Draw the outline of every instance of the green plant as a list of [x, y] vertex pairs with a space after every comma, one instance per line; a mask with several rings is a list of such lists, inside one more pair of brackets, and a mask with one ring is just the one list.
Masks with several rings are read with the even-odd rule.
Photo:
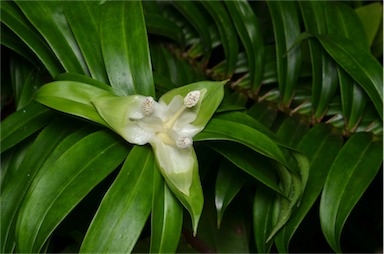
[[[291, 239], [313, 207], [327, 243], [335, 252], [342, 252], [341, 232], [352, 210], [375, 178], [379, 180], [382, 162], [383, 72], [378, 60], [382, 60], [382, 4], [361, 2], [269, 1], [250, 2], [242, 1], [174, 1], [168, 2], [142, 1], [72, 1], [2, 1], [1, 6], [2, 83], [1, 164], [1, 252], [176, 252], [210, 251], [233, 252], [288, 252]], [[193, 129], [186, 145], [178, 145], [168, 130], [173, 132], [174, 120], [147, 120], [145, 103], [155, 103], [158, 117], [168, 114], [187, 118], [184, 125]], [[137, 141], [131, 133], [138, 126], [158, 137]], [[180, 101], [192, 90], [200, 95], [190, 106]], [[182, 177], [171, 175], [191, 159]], [[164, 107], [176, 100], [181, 109], [166, 111]], [[58, 246], [60, 237], [73, 240], [62, 247]], [[372, 251], [383, 243], [359, 251]], [[371, 214], [383, 213], [366, 208]]]

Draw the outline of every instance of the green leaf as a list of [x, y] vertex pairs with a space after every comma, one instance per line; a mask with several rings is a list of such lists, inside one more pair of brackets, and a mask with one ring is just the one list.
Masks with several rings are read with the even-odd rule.
[[368, 186], [376, 175], [382, 163], [382, 140], [368, 133], [356, 133], [345, 144], [338, 154], [330, 169], [329, 173], [326, 179], [320, 203], [320, 219], [322, 231], [330, 246], [337, 252], [341, 252], [340, 242], [340, 238], [343, 227], [351, 211], [363, 194]]
[[78, 45], [68, 24], [63, 10], [63, 6], [70, 3], [52, 1], [48, 2], [36, 2], [18, 1], [17, 4], [28, 19], [44, 38], [47, 42], [52, 50], [60, 61], [66, 71], [83, 74], [88, 74], [88, 69], [84, 61], [82, 54], [79, 49]]
[[[17, 248], [23, 252], [39, 252], [53, 231], [72, 209], [101, 181], [122, 162], [127, 153], [127, 147], [114, 135], [111, 132], [103, 131], [96, 132], [88, 135], [88, 131], [79, 130], [64, 140], [52, 153], [43, 165], [34, 179], [23, 203], [19, 216], [16, 231], [18, 238], [18, 243]], [[41, 207], [41, 203], [46, 204]]]
[[225, 8], [221, 2], [209, 1], [202, 1], [203, 6], [205, 7], [214, 20], [220, 34], [221, 41], [223, 45], [226, 58], [226, 69], [225, 73], [227, 78], [231, 77], [235, 69], [238, 52], [238, 45], [236, 32], [231, 20]]
[[370, 98], [375, 106], [376, 109], [382, 120], [383, 118], [383, 93], [382, 89], [383, 79], [383, 74], [382, 65], [367, 51], [356, 46], [352, 41], [334, 36], [326, 35], [315, 35], [324, 48], [337, 63], [363, 88]]
[[209, 31], [207, 28], [207, 23], [202, 11], [198, 9], [195, 2], [185, 1], [171, 1], [172, 5], [176, 7], [176, 8], [191, 24], [199, 34], [204, 53], [204, 59], [208, 60], [211, 52], [211, 36]]
[[100, 41], [100, 15], [103, 11], [103, 6], [96, 1], [76, 1], [64, 5], [64, 11], [66, 19], [80, 49], [90, 73], [93, 78], [105, 83], [108, 83], [108, 79], [103, 59]]
[[41, 103], [47, 106], [60, 111], [85, 118], [106, 126], [110, 126], [99, 116], [91, 101], [103, 96], [109, 96], [113, 94], [103, 89], [98, 88], [88, 84], [74, 81], [55, 81], [45, 85], [39, 89], [36, 100]]
[[55, 115], [53, 111], [37, 103], [32, 103], [23, 109], [15, 112], [1, 122], [1, 152], [3, 152], [17, 144], [37, 131], [42, 128], [46, 125], [52, 120]]
[[364, 27], [365, 33], [368, 36], [361, 36], [361, 38], [365, 38], [368, 39], [368, 42], [371, 47], [373, 43], [377, 33], [378, 33], [380, 26], [380, 22], [382, 22], [383, 12], [383, 7], [382, 3], [377, 2], [373, 2], [366, 5], [361, 6], [357, 8], [354, 10], [358, 16], [361, 22]]
[[217, 212], [217, 225], [220, 229], [221, 222], [225, 211], [228, 206], [236, 195], [240, 190], [246, 181], [246, 174], [239, 174], [237, 168], [234, 164], [224, 161], [220, 166], [215, 185], [215, 204]]
[[225, 157], [227, 159], [239, 168], [273, 190], [283, 195], [284, 195], [280, 187], [277, 182], [277, 177], [270, 162], [265, 157], [260, 155], [256, 153], [252, 150], [242, 145], [237, 143], [215, 142], [210, 142], [208, 146]]
[[277, 69], [279, 86], [282, 96], [282, 103], [285, 105], [289, 105], [294, 94], [301, 65], [301, 51], [300, 47], [291, 48], [294, 44], [297, 38], [301, 34], [300, 28], [299, 17], [297, 11], [296, 2], [292, 1], [268, 1], [267, 3], [272, 18], [275, 38], [277, 62]]
[[[279, 162], [285, 165], [287, 164], [286, 160], [282, 151], [276, 142], [266, 135], [260, 131], [246, 125], [231, 121], [212, 118], [208, 124], [202, 132], [195, 136], [194, 140], [198, 141], [215, 140], [223, 140], [234, 141], [242, 144], [254, 150], [259, 153]], [[232, 130], [236, 130], [235, 132]]]
[[177, 42], [181, 45], [185, 44], [184, 43], [184, 34], [182, 33], [182, 29], [171, 20], [164, 17], [158, 14], [149, 13], [145, 13], [145, 17], [146, 25], [148, 32], [149, 33], [167, 37]]
[[[34, 26], [30, 23], [21, 11], [14, 2], [6, 1], [1, 4], [1, 21], [8, 27], [34, 52], [44, 65], [52, 76], [56, 76], [58, 73], [62, 72], [63, 69], [50, 47], [47, 43], [42, 37], [36, 30]], [[2, 42], [3, 44], [3, 37]]]
[[71, 132], [74, 125], [73, 122], [68, 126], [68, 119], [60, 119], [53, 122], [41, 131], [31, 146], [17, 170], [17, 174], [2, 185], [1, 200], [1, 209], [2, 213], [1, 220], [1, 249], [3, 253], [12, 252], [13, 246], [15, 242], [14, 227], [17, 213], [31, 182], [46, 159], [61, 141]]
[[247, 57], [248, 69], [250, 73], [250, 82], [253, 90], [256, 91], [260, 87], [264, 70], [264, 48], [263, 37], [261, 31], [261, 25], [247, 1], [225, 1], [226, 6], [234, 24], [238, 34], [243, 44]]
[[152, 194], [153, 188], [148, 188], [148, 186], [152, 186], [153, 182], [154, 158], [152, 151], [148, 146], [134, 146], [128, 156], [119, 174], [104, 197], [96, 214], [86, 234], [80, 250], [81, 253], [113, 253], [127, 253], [131, 252], [137, 241], [150, 213], [152, 204]]
[[123, 1], [121, 2], [114, 1], [105, 3], [104, 10], [101, 19], [101, 46], [106, 69], [111, 86], [116, 90], [119, 95], [126, 95], [137, 94], [154, 96], [155, 93], [149, 51], [147, 35], [142, 7], [140, 1]]
[[176, 252], [180, 237], [183, 219], [183, 210], [181, 204], [170, 190], [158, 170], [154, 170], [154, 182], [151, 218], [151, 234], [150, 253], [172, 253]]
[[269, 253], [273, 243], [273, 241], [267, 242], [267, 239], [273, 227], [273, 222], [274, 206], [275, 198], [276, 194], [266, 187], [262, 185], [258, 185], [255, 192], [253, 203], [253, 222], [254, 238], [257, 250], [260, 253]]
[[308, 181], [301, 199], [300, 205], [298, 206], [285, 226], [277, 235], [275, 239], [275, 243], [279, 251], [285, 253], [289, 252], [288, 248], [290, 240], [302, 221], [317, 199], [322, 189], [330, 167], [343, 144], [342, 136], [338, 133], [333, 131], [330, 126], [322, 124], [318, 124], [305, 134], [298, 144], [297, 149], [306, 155], [310, 162], [310, 168]]
[[88, 76], [79, 74], [71, 73], [61, 73], [55, 77], [55, 80], [60, 81], [75, 81], [91, 85], [95, 87], [100, 88], [107, 91], [111, 93], [115, 93], [115, 92], [112, 87], [98, 80], [92, 78]]

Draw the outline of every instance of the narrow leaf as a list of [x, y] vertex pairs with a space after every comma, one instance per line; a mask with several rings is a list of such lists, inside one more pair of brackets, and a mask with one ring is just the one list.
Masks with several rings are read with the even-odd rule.
[[154, 96], [155, 92], [150, 59], [146, 27], [142, 7], [140, 1], [123, 1], [121, 2], [114, 1], [105, 3], [105, 8], [101, 20], [101, 45], [104, 61], [111, 86], [121, 95], [141, 94]]
[[[89, 131], [78, 131], [71, 135], [66, 139], [53, 151], [39, 171], [34, 180], [27, 194], [20, 211], [16, 231], [18, 238], [18, 243], [17, 248], [23, 252], [39, 252], [53, 231], [72, 209], [100, 182], [123, 161], [127, 153], [127, 148], [120, 138], [107, 131], [100, 131], [87, 135]], [[42, 202], [46, 205], [41, 206]]]
[[12, 147], [45, 126], [52, 120], [55, 115], [53, 111], [37, 103], [32, 103], [21, 110], [15, 112], [11, 115], [1, 122], [1, 153]]
[[128, 253], [132, 251], [148, 218], [152, 204], [152, 188], [147, 188], [153, 184], [154, 157], [152, 152], [148, 146], [134, 146], [128, 156], [119, 174], [110, 188], [104, 197], [96, 214], [86, 234], [80, 250], [81, 253]]
[[154, 178], [152, 207], [151, 220], [151, 232], [150, 253], [175, 253], [180, 239], [183, 219], [183, 210], [181, 205], [175, 196], [169, 189], [158, 170], [154, 170]]
[[337, 252], [341, 252], [340, 238], [343, 227], [351, 211], [363, 194], [370, 183], [376, 175], [382, 163], [382, 140], [368, 133], [356, 133], [349, 139], [340, 151], [332, 165], [326, 180], [320, 203], [320, 220], [323, 233], [331, 247]]

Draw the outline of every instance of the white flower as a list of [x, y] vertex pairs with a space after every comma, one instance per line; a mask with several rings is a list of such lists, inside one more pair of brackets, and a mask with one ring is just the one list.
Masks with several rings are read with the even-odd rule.
[[[149, 143], [154, 149], [155, 155], [159, 166], [179, 191], [188, 196], [192, 181], [194, 163], [196, 163], [193, 148], [193, 138], [197, 133], [201, 132], [204, 126], [196, 126], [192, 123], [196, 120], [198, 109], [195, 109], [202, 97], [200, 90], [195, 90], [188, 93], [184, 98], [180, 95], [175, 95], [168, 105], [161, 99], [157, 103], [152, 97], [148, 97], [137, 95], [115, 98], [107, 97], [98, 99], [94, 104], [100, 115], [111, 127], [130, 143], [141, 145]], [[118, 110], [116, 113], [110, 112], [111, 104], [123, 105], [127, 108]]]

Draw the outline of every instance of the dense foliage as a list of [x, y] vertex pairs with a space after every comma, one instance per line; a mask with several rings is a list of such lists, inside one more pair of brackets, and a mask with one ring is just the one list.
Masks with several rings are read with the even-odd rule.
[[[373, 252], [382, 249], [382, 121], [383, 117], [382, 26], [382, 3], [359, 1], [142, 1], [1, 1], [1, 55], [2, 59], [1, 102], [1, 252], [105, 252], [262, 252]], [[169, 162], [176, 168], [184, 164], [177, 150], [159, 150], [163, 144], [151, 138], [150, 145], [133, 142], [127, 126], [138, 119], [123, 119], [124, 111], [136, 112], [136, 97], [140, 102], [152, 95], [165, 115], [171, 110], [161, 108], [188, 95], [190, 91], [199, 91], [196, 108], [179, 110], [176, 117], [194, 113], [190, 124], [204, 130], [193, 137], [193, 146], [188, 154], [192, 161], [190, 178], [173, 178], [163, 166]], [[141, 121], [152, 128], [155, 120]]]

